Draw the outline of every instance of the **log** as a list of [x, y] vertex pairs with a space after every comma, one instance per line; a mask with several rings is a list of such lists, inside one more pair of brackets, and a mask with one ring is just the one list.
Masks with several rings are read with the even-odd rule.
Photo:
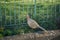
[[[60, 30], [53, 30], [56, 34], [55, 35], [51, 35], [47, 34], [47, 35], [43, 33], [42, 34], [38, 33], [28, 33], [20, 35], [7, 36], [0, 39], [1, 40], [60, 40]], [[59, 37], [58, 38], [58, 39], [55, 38]]]

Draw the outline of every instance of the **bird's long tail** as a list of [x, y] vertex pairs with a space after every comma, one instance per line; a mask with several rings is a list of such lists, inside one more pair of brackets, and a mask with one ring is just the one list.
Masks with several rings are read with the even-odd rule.
[[49, 32], [47, 30], [40, 26], [39, 28], [46, 32]]
[[51, 33], [48, 35], [53, 35], [54, 37], [56, 33], [53, 31], [50, 32], [43, 28], [44, 27], [38, 27], [47, 33]]

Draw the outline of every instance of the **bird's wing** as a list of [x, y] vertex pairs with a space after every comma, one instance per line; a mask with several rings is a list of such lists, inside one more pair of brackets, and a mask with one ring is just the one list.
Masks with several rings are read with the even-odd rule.
[[39, 27], [39, 25], [35, 20], [31, 19], [31, 21], [35, 26]]
[[33, 24], [37, 27], [43, 30], [43, 31], [47, 31], [47, 30], [40, 26], [39, 25], [35, 20], [31, 19], [32, 23]]

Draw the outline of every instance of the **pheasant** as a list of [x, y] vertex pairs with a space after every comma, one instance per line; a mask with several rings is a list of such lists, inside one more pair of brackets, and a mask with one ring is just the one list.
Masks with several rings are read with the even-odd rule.
[[36, 21], [30, 18], [28, 14], [27, 16], [27, 22], [30, 28], [31, 27], [33, 29], [39, 28], [46, 32], [47, 32], [47, 30], [40, 26], [39, 25]]
[[[45, 32], [46, 33], [51, 33], [49, 32], [38, 24], [35, 20], [31, 19], [27, 13], [27, 24], [28, 24], [30, 28], [34, 29], [39, 28]], [[53, 30], [52, 33], [54, 33]]]

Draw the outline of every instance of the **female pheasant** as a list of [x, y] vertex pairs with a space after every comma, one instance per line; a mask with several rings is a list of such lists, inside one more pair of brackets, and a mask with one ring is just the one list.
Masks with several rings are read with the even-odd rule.
[[30, 28], [34, 29], [39, 28], [43, 30], [46, 34], [55, 35], [55, 32], [53, 31], [48, 32], [47, 30], [40, 26], [39, 25], [36, 21], [30, 18], [28, 14], [27, 16], [27, 24], [28, 24]]
[[28, 14], [27, 17], [27, 22], [30, 28], [31, 26], [32, 29], [39, 28], [43, 30], [43, 31], [47, 32], [47, 30], [40, 26], [39, 25], [36, 21], [30, 18]]

